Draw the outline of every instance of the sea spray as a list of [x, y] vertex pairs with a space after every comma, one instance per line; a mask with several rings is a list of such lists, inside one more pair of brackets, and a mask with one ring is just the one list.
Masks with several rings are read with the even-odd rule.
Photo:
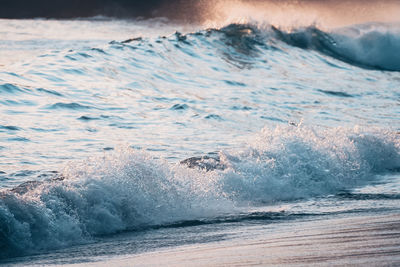
[[221, 163], [228, 166], [222, 179], [224, 191], [238, 199], [266, 202], [272, 202], [282, 200], [291, 200], [335, 193], [368, 183], [376, 174], [388, 172], [400, 165], [400, 136], [392, 132], [377, 129], [366, 131], [356, 127], [352, 129], [341, 128], [327, 129], [320, 129], [316, 127], [296, 126], [280, 126], [273, 129], [267, 127], [256, 137], [246, 149], [227, 152], [221, 152]]
[[290, 125], [273, 129], [265, 128], [244, 149], [233, 149], [219, 152], [220, 161], [225, 169], [206, 170], [194, 167], [190, 168], [183, 164], [172, 164], [142, 151], [125, 148], [80, 162], [70, 163], [61, 174], [62, 178], [46, 181], [25, 192], [21, 191], [3, 190], [0, 197], [0, 222], [1, 258], [38, 251], [52, 249], [90, 241], [92, 237], [107, 234], [188, 220], [221, 217], [225, 214], [234, 213], [236, 208], [251, 203], [270, 203], [338, 193], [366, 183], [375, 178], [376, 174], [387, 172], [400, 166], [400, 148], [399, 135], [390, 131], [336, 128], [326, 129]]
[[93, 236], [115, 233], [121, 231], [140, 229], [153, 225], [160, 225], [173, 222], [193, 219], [222, 213], [230, 206], [229, 202], [222, 199], [217, 192], [213, 176], [202, 171], [194, 170], [169, 164], [162, 160], [158, 160], [143, 152], [130, 149], [121, 149], [101, 157], [95, 157], [80, 163], [73, 163], [66, 167], [60, 178], [45, 182], [26, 192], [9, 190], [1, 192], [0, 201], [0, 223], [1, 257], [8, 257], [36, 251], [58, 248], [89, 241]]

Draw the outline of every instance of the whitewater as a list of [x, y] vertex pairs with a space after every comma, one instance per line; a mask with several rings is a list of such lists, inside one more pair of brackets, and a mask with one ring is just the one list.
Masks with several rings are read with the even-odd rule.
[[[280, 25], [257, 19], [186, 24], [164, 18], [144, 19], [119, 19], [96, 17], [88, 19], [62, 20], [41, 19], [29, 20], [0, 19], [0, 263], [28, 265], [87, 263], [179, 246], [248, 238], [247, 230], [254, 235], [253, 227], [270, 226], [279, 234], [281, 224], [293, 230], [298, 223], [329, 218], [350, 218], [356, 214], [380, 215], [400, 213], [400, 24], [396, 22], [370, 22], [324, 27], [315, 23]], [[260, 236], [266, 232], [257, 228]]]

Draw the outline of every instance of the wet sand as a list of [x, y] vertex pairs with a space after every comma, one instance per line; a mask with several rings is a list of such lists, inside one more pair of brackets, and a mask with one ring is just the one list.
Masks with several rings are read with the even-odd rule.
[[294, 222], [279, 225], [279, 227], [258, 226], [247, 229], [250, 233], [245, 238], [213, 243], [185, 246], [172, 249], [122, 257], [94, 263], [85, 263], [85, 267], [89, 265], [98, 266], [400, 266], [400, 214], [389, 214], [391, 215], [361, 216], [353, 216], [344, 218], [324, 219], [310, 221]]

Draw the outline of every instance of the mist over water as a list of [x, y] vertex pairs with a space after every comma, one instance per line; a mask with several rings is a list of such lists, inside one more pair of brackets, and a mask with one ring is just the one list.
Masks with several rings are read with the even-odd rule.
[[255, 22], [272, 24], [278, 27], [294, 27], [315, 25], [326, 28], [332, 28], [368, 22], [399, 22], [398, 14], [400, 10], [400, 6], [398, 2], [394, 1], [353, 1], [349, 0], [307, 1], [280, 1], [276, 0], [266, 1], [262, 1], [256, 0], [252, 1], [240, 0], [235, 1], [223, 0], [217, 1], [200, 1], [196, 9], [201, 10], [201, 21], [216, 25], [231, 23]]
[[20, 20], [0, 19], [0, 48], [0, 258], [4, 259], [83, 244], [102, 243], [102, 238], [134, 231], [150, 231], [154, 229], [237, 223], [287, 221], [297, 218], [356, 212], [374, 212], [378, 209], [399, 211], [400, 128], [399, 89], [400, 82], [400, 26], [397, 16], [400, 5], [395, 1], [181, 1], [166, 3], [159, 1], [149, 16], [156, 18], [125, 19], [102, 16], [69, 20], [38, 19]]

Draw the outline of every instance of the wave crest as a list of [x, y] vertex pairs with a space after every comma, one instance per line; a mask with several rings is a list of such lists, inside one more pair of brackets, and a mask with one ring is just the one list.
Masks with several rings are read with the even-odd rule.
[[312, 49], [335, 58], [346, 62], [350, 64], [366, 68], [373, 69], [395, 71], [400, 71], [400, 56], [396, 51], [400, 51], [400, 29], [394, 27], [384, 26], [380, 24], [363, 25], [353, 26], [328, 32], [322, 31], [314, 27], [309, 27], [304, 29], [300, 29], [293, 32], [285, 32], [273, 27], [272, 29], [276, 32], [279, 39], [291, 45], [304, 49]]
[[[89, 159], [80, 163], [71, 163], [62, 173], [62, 179], [55, 179], [39, 184], [27, 184], [26, 190], [8, 190], [0, 193], [0, 258], [13, 256], [90, 241], [93, 236], [146, 227], [202, 218], [212, 218], [233, 211], [244, 203], [281, 201], [340, 193], [345, 190], [367, 183], [378, 174], [400, 167], [400, 135], [387, 131], [363, 131], [359, 129], [327, 129], [323, 130], [305, 127], [286, 126], [273, 129], [265, 128], [251, 143], [246, 149], [220, 152], [218, 163], [222, 168], [209, 169], [181, 164], [171, 164], [142, 152], [129, 149], [123, 149], [107, 154], [103, 157]], [[204, 161], [209, 161], [209, 157], [204, 157]]]
[[[189, 55], [196, 55], [185, 50], [192, 50], [186, 46], [199, 46], [203, 49], [210, 50], [219, 50], [226, 61], [242, 67], [250, 64], [256, 58], [262, 54], [278, 51], [287, 51], [287, 45], [303, 49], [305, 57], [310, 51], [315, 51], [352, 65], [368, 69], [392, 71], [400, 71], [400, 56], [398, 52], [400, 48], [400, 25], [394, 24], [372, 23], [351, 26], [325, 31], [314, 26], [292, 28], [288, 29], [279, 28], [272, 25], [239, 23], [235, 23], [219, 28], [213, 28], [185, 35], [177, 33], [171, 38], [181, 43], [176, 49], [184, 50]], [[281, 54], [271, 55], [275, 60], [280, 61]], [[291, 50], [292, 60], [296, 59], [296, 52]], [[127, 44], [138, 38], [121, 42]]]
[[319, 131], [305, 127], [278, 127], [272, 130], [266, 127], [250, 147], [243, 151], [226, 152], [221, 154], [221, 161], [225, 166], [229, 166], [223, 179], [224, 190], [230, 194], [245, 200], [267, 202], [279, 200], [292, 200], [298, 198], [305, 198], [335, 193], [364, 184], [374, 178], [376, 174], [381, 173], [400, 166], [400, 150], [399, 136], [394, 135], [387, 132], [364, 132], [357, 129], [350, 130], [341, 128]]
[[[236, 41], [236, 43], [245, 44], [251, 44], [245, 46], [251, 52], [256, 45], [261, 46], [264, 44], [268, 44], [267, 48], [275, 48], [275, 46], [271, 46], [271, 41], [277, 40], [302, 49], [310, 50], [314, 50], [337, 59], [353, 65], [369, 69], [385, 70], [392, 71], [400, 71], [400, 54], [396, 52], [400, 50], [400, 27], [387, 24], [369, 23], [371, 24], [357, 25], [330, 31], [324, 31], [312, 26], [294, 29], [287, 31], [272, 26], [265, 28], [261, 31], [255, 26], [251, 25], [233, 24], [220, 29], [219, 31], [225, 34], [226, 39], [233, 40], [241, 38], [240, 42]], [[248, 41], [251, 37], [252, 42]]]

